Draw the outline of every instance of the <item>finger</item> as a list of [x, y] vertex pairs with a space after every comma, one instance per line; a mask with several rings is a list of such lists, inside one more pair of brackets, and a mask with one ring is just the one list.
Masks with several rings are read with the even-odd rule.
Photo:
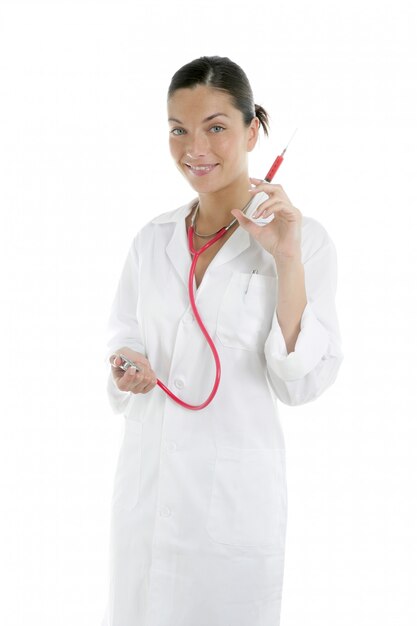
[[260, 216], [265, 210], [269, 209], [274, 206], [277, 206], [278, 210], [285, 201], [275, 198], [268, 198], [270, 199], [266, 200], [259, 205], [256, 209], [251, 218], [255, 218]]
[[143, 372], [139, 372], [132, 366], [125, 371], [121, 380], [124, 386], [129, 390], [137, 384], [142, 382], [144, 376]]
[[257, 234], [263, 227], [257, 224], [252, 221], [253, 218], [249, 219], [239, 210], [234, 210], [230, 212], [238, 219], [241, 226], [251, 235], [255, 237]]
[[270, 215], [274, 215], [279, 216], [283, 218], [287, 221], [295, 221], [294, 212], [284, 206], [285, 207], [274, 207], [270, 207], [264, 210], [261, 214], [256, 216], [256, 218], [254, 214], [253, 219], [266, 218], [270, 216]]
[[248, 190], [250, 191], [260, 193], [258, 192], [263, 191], [269, 195], [271, 195], [278, 192], [280, 193], [283, 191], [281, 186], [265, 182], [266, 181], [262, 181], [257, 184], [255, 189]]
[[123, 376], [123, 381], [128, 385], [137, 384], [137, 382], [143, 379], [143, 372], [138, 372], [138, 370], [131, 365], [132, 366], [128, 367]]
[[133, 388], [134, 393], [140, 393], [148, 391], [153, 387], [155, 386], [156, 382], [156, 378], [150, 375], [148, 375]]
[[118, 367], [121, 363], [121, 358], [116, 354], [114, 354], [109, 357], [109, 360], [112, 367], [118, 368]]
[[262, 202], [256, 209], [254, 213], [253, 213], [251, 217], [255, 219], [261, 215], [267, 209], [274, 205], [276, 203], [272, 200], [269, 200]]
[[155, 381], [156, 384], [156, 377], [154, 373], [150, 370], [145, 370], [141, 372], [136, 372], [134, 377], [133, 380], [133, 384], [137, 386], [146, 386], [147, 384], [151, 384]]
[[262, 181], [258, 182], [260, 183], [250, 183], [254, 186], [249, 187], [248, 190], [250, 192], [254, 194], [254, 195], [260, 192], [261, 190], [260, 186], [262, 183]]
[[149, 392], [155, 385], [155, 383], [151, 382], [149, 383], [143, 387], [142, 392], [145, 393]]
[[290, 206], [292, 204], [290, 199], [283, 188], [280, 184], [274, 184], [268, 183], [264, 181], [264, 182], [257, 185], [256, 189], [251, 191], [258, 192], [263, 191], [271, 197], [275, 197], [278, 200], [287, 202]]

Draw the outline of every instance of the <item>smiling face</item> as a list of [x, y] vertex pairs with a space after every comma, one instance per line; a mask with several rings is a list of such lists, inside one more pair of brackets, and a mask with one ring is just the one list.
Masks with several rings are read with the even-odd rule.
[[260, 121], [255, 116], [249, 127], [245, 126], [242, 112], [234, 107], [229, 94], [204, 85], [198, 85], [192, 88], [184, 88], [176, 90], [168, 101], [168, 113], [170, 132], [169, 146], [171, 154], [178, 168], [193, 188], [200, 193], [212, 193], [242, 181], [248, 182], [248, 174], [247, 153], [253, 149], [257, 140]]

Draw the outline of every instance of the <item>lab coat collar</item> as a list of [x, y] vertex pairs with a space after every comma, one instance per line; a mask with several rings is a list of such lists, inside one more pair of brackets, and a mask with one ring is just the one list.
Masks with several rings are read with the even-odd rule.
[[[168, 256], [180, 277], [187, 287], [190, 265], [192, 258], [188, 248], [188, 240], [185, 224], [185, 220], [198, 198], [194, 198], [193, 200], [175, 210], [161, 214], [151, 221], [156, 224], [176, 223], [173, 233], [167, 245], [166, 250]], [[232, 234], [216, 255], [209, 265], [206, 271], [209, 272], [223, 264], [230, 261], [249, 247], [251, 243], [251, 238], [248, 232], [242, 227], [238, 227]], [[248, 215], [252, 215], [256, 207], [264, 200], [268, 198], [267, 194], [261, 192], [255, 196], [252, 203], [247, 212]]]

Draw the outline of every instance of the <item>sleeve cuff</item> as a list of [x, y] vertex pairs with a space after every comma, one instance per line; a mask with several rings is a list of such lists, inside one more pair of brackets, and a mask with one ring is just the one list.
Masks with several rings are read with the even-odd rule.
[[308, 301], [303, 312], [300, 324], [300, 332], [297, 338], [294, 351], [288, 354], [283, 334], [278, 322], [276, 311], [274, 314], [271, 329], [266, 341], [264, 351], [268, 367], [280, 378], [286, 381], [301, 379], [313, 370], [326, 353], [329, 345], [329, 337], [327, 331], [317, 318], [309, 302]]
[[110, 406], [112, 410], [115, 414], [126, 413], [129, 405], [134, 396], [131, 392], [122, 391], [118, 388], [114, 379], [111, 372], [109, 372], [107, 382], [107, 394]]

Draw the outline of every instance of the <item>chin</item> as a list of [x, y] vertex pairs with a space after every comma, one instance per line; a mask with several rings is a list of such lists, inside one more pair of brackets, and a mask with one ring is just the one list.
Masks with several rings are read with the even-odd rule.
[[215, 193], [220, 191], [228, 187], [230, 183], [221, 181], [210, 181], [202, 179], [192, 179], [188, 176], [185, 177], [188, 183], [197, 193]]
[[196, 180], [191, 180], [187, 175], [186, 178], [187, 182], [193, 190], [199, 193], [213, 193], [223, 186], [221, 186], [210, 183], [204, 181]]

